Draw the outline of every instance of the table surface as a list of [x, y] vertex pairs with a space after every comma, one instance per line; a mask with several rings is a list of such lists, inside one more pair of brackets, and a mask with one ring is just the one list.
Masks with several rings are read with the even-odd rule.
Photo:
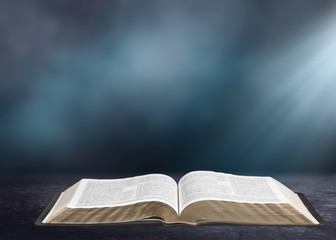
[[325, 175], [321, 176], [281, 176], [276, 178], [289, 187], [294, 191], [304, 193], [307, 198], [327, 223], [322, 226], [301, 226], [303, 227], [293, 226], [287, 227], [225, 225], [188, 226], [180, 225], [176, 226], [150, 225], [126, 225], [92, 226], [35, 226], [34, 222], [49, 202], [54, 194], [64, 190], [80, 179], [80, 177], [68, 176], [47, 176], [41, 177], [34, 176], [0, 177], [0, 239], [326, 239], [336, 239], [336, 175]]

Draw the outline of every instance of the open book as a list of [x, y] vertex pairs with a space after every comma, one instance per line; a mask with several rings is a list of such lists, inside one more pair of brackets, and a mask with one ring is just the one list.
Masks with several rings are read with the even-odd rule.
[[297, 194], [276, 180], [270, 177], [241, 176], [208, 171], [194, 171], [183, 176], [177, 184], [170, 176], [159, 174], [151, 174], [121, 179], [106, 179], [102, 180], [92, 179], [82, 179], [62, 193], [43, 220], [41, 224], [84, 224], [121, 223], [145, 221], [162, 221], [166, 224], [182, 223], [195, 225], [199, 223], [207, 223], [211, 222], [235, 224], [287, 225], [315, 225], [320, 224], [303, 203]]

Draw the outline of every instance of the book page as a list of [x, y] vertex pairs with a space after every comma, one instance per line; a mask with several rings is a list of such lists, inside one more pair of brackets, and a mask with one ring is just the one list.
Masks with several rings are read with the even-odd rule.
[[243, 176], [207, 171], [194, 171], [183, 176], [179, 182], [179, 212], [181, 213], [186, 206], [194, 202], [204, 200], [220, 200], [253, 203], [283, 203], [288, 201], [275, 185], [273, 179], [269, 177], [259, 177]]
[[65, 191], [61, 193], [59, 197], [55, 203], [53, 207], [47, 215], [42, 222], [42, 223], [46, 223], [59, 213], [63, 210], [64, 210], [67, 205], [71, 200], [75, 194], [77, 190], [80, 185], [80, 181], [78, 182], [69, 188]]
[[140, 202], [155, 201], [163, 202], [174, 208], [176, 212], [178, 211], [177, 188], [177, 184], [171, 177], [160, 174], [148, 174], [148, 175], [119, 179], [110, 180], [106, 179], [102, 180], [92, 179], [83, 179], [79, 188], [76, 194], [68, 206], [72, 208], [86, 208], [113, 207], [127, 205]]

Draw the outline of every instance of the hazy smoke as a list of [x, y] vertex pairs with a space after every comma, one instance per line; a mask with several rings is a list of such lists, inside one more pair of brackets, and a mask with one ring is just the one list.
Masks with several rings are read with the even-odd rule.
[[[314, 111], [302, 109], [312, 88], [300, 86], [306, 83], [302, 76], [297, 80], [293, 74], [300, 74], [298, 69], [316, 69], [304, 65], [306, 55], [313, 58], [316, 53], [298, 52], [302, 42], [308, 44], [309, 40], [321, 26], [332, 5], [332, 1], [323, 5], [317, 1], [288, 1], [284, 3], [264, 1], [149, 1], [141, 4], [136, 1], [65, 1], [49, 2], [35, 1], [0, 1], [0, 80], [0, 127], [2, 147], [1, 153], [6, 161], [5, 167], [14, 171], [17, 165], [29, 168], [35, 168], [32, 161], [41, 166], [58, 169], [73, 169], [79, 161], [83, 169], [89, 169], [98, 162], [114, 171], [128, 169], [131, 163], [133, 171], [168, 170], [183, 170], [195, 168], [232, 169], [236, 171], [257, 171], [276, 169], [283, 157], [297, 157], [297, 163], [306, 157], [302, 149], [313, 144], [305, 142], [302, 146], [299, 138], [307, 128], [313, 129], [310, 136], [326, 136], [330, 128], [320, 131], [321, 122], [314, 118], [320, 105], [327, 109], [319, 95], [313, 99]], [[326, 38], [321, 37], [314, 42], [313, 49], [318, 53]], [[315, 80], [321, 76], [317, 74], [309, 80], [314, 89], [320, 85]], [[324, 110], [326, 119], [331, 110]], [[327, 126], [334, 127], [332, 121], [328, 121]], [[283, 169], [291, 168], [289, 163]]]

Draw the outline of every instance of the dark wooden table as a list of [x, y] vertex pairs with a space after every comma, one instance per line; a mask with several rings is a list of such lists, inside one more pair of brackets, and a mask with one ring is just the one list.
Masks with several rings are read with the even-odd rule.
[[326, 222], [325, 226], [302, 227], [278, 227], [256, 226], [212, 225], [192, 227], [193, 226], [170, 226], [166, 227], [162, 225], [126, 225], [70, 227], [50, 226], [47, 227], [35, 226], [34, 222], [56, 192], [62, 191], [80, 179], [80, 177], [50, 176], [39, 177], [35, 176], [4, 177], [0, 177], [0, 239], [324, 239], [336, 239], [336, 175], [329, 175], [327, 176], [291, 176], [276, 177], [282, 182], [295, 191], [304, 193], [308, 199]]

